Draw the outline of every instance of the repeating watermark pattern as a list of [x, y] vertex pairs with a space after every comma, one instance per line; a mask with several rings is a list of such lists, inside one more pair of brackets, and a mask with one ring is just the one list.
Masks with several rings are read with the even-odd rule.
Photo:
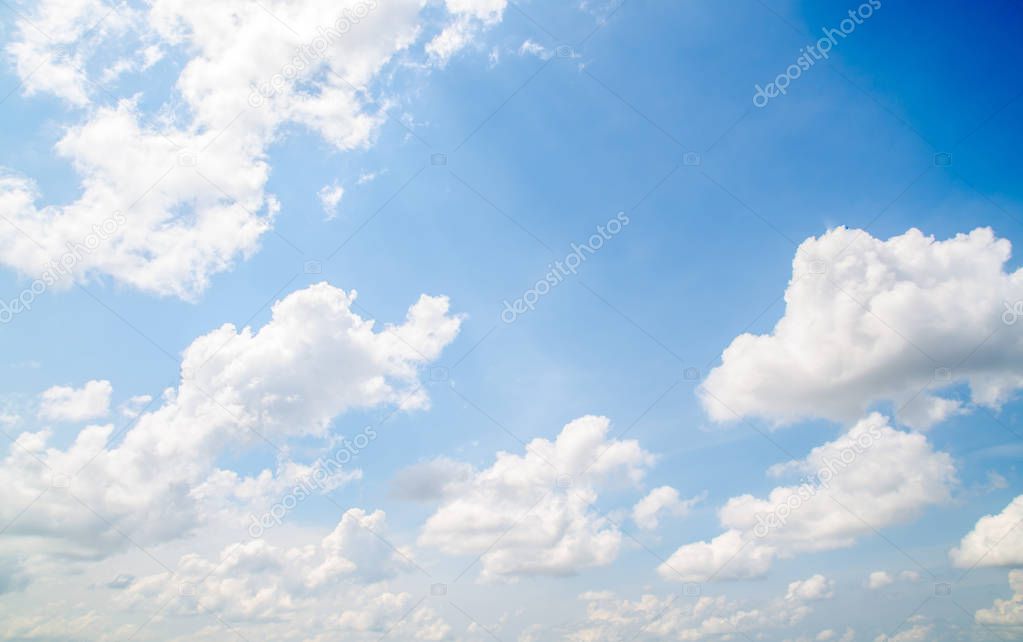
[[321, 26], [317, 28], [317, 35], [308, 42], [296, 48], [294, 56], [267, 80], [254, 84], [248, 98], [248, 104], [254, 108], [260, 108], [271, 98], [283, 92], [286, 87], [297, 79], [301, 73], [313, 67], [325, 57], [329, 48], [351, 30], [352, 26], [358, 24], [379, 6], [377, 0], [360, 0], [351, 8], [343, 8], [334, 23], [327, 27]]
[[289, 512], [311, 495], [328, 492], [334, 488], [332, 482], [337, 479], [343, 468], [377, 437], [377, 433], [373, 426], [367, 426], [350, 441], [346, 438], [342, 438], [342, 445], [327, 459], [318, 462], [310, 473], [299, 480], [290, 491], [281, 497], [260, 515], [250, 514], [249, 535], [254, 538], [259, 538], [269, 529], [280, 525]]
[[758, 524], [754, 527], [754, 535], [758, 538], [767, 537], [770, 533], [786, 524], [790, 516], [811, 500], [817, 496], [820, 491], [829, 489], [832, 481], [843, 471], [855, 462], [859, 456], [874, 446], [883, 436], [879, 428], [872, 425], [868, 430], [856, 436], [851, 445], [845, 447], [832, 456], [825, 457], [823, 466], [814, 473], [801, 479], [800, 484], [783, 502], [777, 505], [769, 513], [757, 513], [755, 517]]
[[801, 77], [804, 72], [810, 70], [818, 60], [828, 59], [833, 48], [850, 35], [879, 9], [882, 4], [880, 0], [867, 0], [856, 9], [848, 11], [848, 18], [841, 20], [837, 28], [822, 28], [824, 35], [814, 43], [803, 48], [795, 61], [791, 64], [771, 82], [765, 86], [755, 85], [755, 92], [753, 96], [753, 104], [759, 108], [766, 107], [771, 98], [786, 94], [791, 83]]
[[1014, 302], [1005, 301], [1003, 304], [1005, 309], [1002, 315], [1002, 319], [1003, 323], [1010, 326], [1015, 324], [1019, 319], [1023, 318], [1023, 300], [1019, 300]]
[[615, 216], [596, 228], [596, 232], [582, 246], [572, 242], [571, 251], [564, 258], [549, 264], [547, 273], [530, 288], [514, 301], [504, 300], [504, 308], [501, 313], [501, 320], [507, 324], [513, 323], [517, 318], [528, 311], [534, 310], [540, 298], [562, 283], [569, 274], [574, 275], [589, 256], [600, 250], [604, 244], [622, 231], [630, 222], [630, 218], [622, 211]]
[[94, 253], [105, 241], [109, 240], [127, 219], [119, 210], [111, 216], [100, 223], [92, 225], [92, 232], [77, 242], [68, 241], [65, 246], [67, 251], [55, 259], [51, 259], [38, 277], [16, 297], [8, 301], [0, 300], [0, 324], [8, 324], [20, 313], [31, 310], [35, 300], [49, 289], [72, 275], [73, 271], [81, 262], [84, 256]]

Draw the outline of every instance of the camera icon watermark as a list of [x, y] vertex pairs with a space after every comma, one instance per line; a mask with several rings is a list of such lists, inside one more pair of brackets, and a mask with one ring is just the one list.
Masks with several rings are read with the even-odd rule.
[[940, 382], [950, 382], [952, 379], [952, 369], [945, 367], [940, 367], [935, 370], [934, 376], [934, 380]]
[[689, 166], [699, 166], [701, 163], [701, 157], [699, 153], [694, 151], [684, 153], [683, 160], [684, 165]]
[[1002, 315], [1002, 320], [1005, 325], [1013, 325], [1023, 317], [1023, 300], [1019, 300], [1011, 303], [1008, 301], [1003, 302], [1004, 308]]
[[952, 155], [947, 152], [939, 152], [934, 155], [934, 165], [940, 167], [947, 167], [952, 165]]
[[569, 489], [572, 485], [572, 479], [570, 475], [563, 474], [558, 476], [555, 481], [556, 488], [563, 489]]
[[574, 58], [576, 55], [574, 49], [569, 45], [561, 45], [556, 47], [555, 51], [558, 58]]
[[683, 586], [683, 595], [690, 597], [697, 597], [701, 595], [701, 585], [697, 583], [685, 583]]
[[317, 260], [309, 260], [304, 263], [304, 272], [307, 274], [322, 274], [322, 263]]
[[446, 584], [442, 583], [435, 583], [430, 586], [430, 595], [434, 597], [444, 597], [447, 593], [447, 588]]
[[450, 374], [448, 368], [440, 366], [432, 367], [429, 372], [429, 379], [433, 382], [441, 382], [448, 381]]
[[952, 591], [952, 585], [947, 582], [935, 583], [934, 592], [935, 596], [942, 597], [946, 597], [951, 595]]
[[435, 153], [430, 155], [430, 164], [434, 166], [447, 166], [447, 155], [442, 153]]
[[701, 373], [699, 369], [695, 367], [688, 367], [683, 370], [683, 379], [687, 381], [699, 381]]
[[177, 160], [178, 165], [182, 167], [196, 167], [199, 160], [195, 151], [185, 149], [187, 150], [182, 150], [178, 153]]

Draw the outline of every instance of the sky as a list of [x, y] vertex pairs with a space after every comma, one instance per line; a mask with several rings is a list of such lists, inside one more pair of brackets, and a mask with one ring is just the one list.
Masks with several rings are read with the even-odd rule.
[[14, 640], [498, 640], [503, 642], [705, 640], [880, 642], [1023, 639], [1023, 302], [1021, 170], [1023, 87], [1020, 3], [728, 1], [540, 0], [147, 0], [0, 0], [0, 489], [0, 638]]

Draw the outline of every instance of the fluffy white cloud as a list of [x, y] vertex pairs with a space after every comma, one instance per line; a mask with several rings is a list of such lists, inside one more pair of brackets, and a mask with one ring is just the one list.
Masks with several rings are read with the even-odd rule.
[[669, 639], [694, 641], [746, 634], [760, 634], [766, 630], [779, 630], [798, 624], [812, 611], [807, 599], [799, 595], [798, 587], [816, 587], [810, 600], [819, 598], [816, 589], [823, 580], [810, 579], [794, 582], [797, 590], [790, 589], [787, 597], [768, 600], [761, 604], [745, 604], [730, 600], [722, 596], [666, 596], [662, 598], [648, 593], [635, 601], [620, 598], [611, 592], [588, 592], [579, 597], [587, 602], [587, 616], [585, 622], [575, 626], [565, 638], [577, 642], [596, 642], [604, 640], [664, 640]]
[[[192, 2], [184, 0], [155, 0], [139, 11], [121, 4], [113, 11], [100, 0], [44, 0], [16, 22], [8, 49], [27, 93], [50, 92], [84, 110], [81, 121], [67, 128], [55, 151], [81, 178], [80, 194], [68, 204], [48, 204], [31, 178], [8, 172], [0, 172], [0, 213], [14, 225], [0, 226], [0, 262], [29, 277], [57, 287], [103, 275], [147, 292], [195, 300], [208, 286], [211, 278], [257, 250], [281, 205], [265, 190], [270, 171], [266, 153], [288, 122], [313, 130], [342, 151], [369, 145], [386, 115], [367, 88], [396, 55], [408, 49], [420, 34], [422, 1], [305, 0]], [[152, 95], [127, 97], [110, 103], [107, 91], [86, 75], [97, 65], [111, 78], [152, 65], [165, 48], [187, 55], [172, 88], [148, 88]], [[503, 3], [452, 2], [452, 20], [491, 24], [502, 17]], [[104, 61], [99, 55], [127, 41], [137, 46], [116, 61]], [[153, 113], [139, 105], [162, 102]], [[382, 95], [380, 105], [394, 103]]]
[[620, 441], [606, 438], [611, 423], [605, 417], [585, 416], [568, 423], [553, 442], [539, 437], [530, 441], [523, 456], [499, 451], [492, 467], [475, 472], [455, 496], [449, 497], [426, 522], [419, 539], [421, 545], [433, 547], [451, 555], [481, 555], [482, 579], [524, 575], [567, 575], [585, 567], [605, 565], [617, 558], [622, 536], [618, 528], [591, 508], [602, 488], [614, 483], [638, 484], [655, 459], [633, 440]]
[[500, 21], [507, 4], [507, 0], [446, 0], [445, 5], [454, 18], [426, 46], [426, 50], [435, 66], [444, 67], [452, 57], [474, 41], [481, 30]]
[[869, 574], [867, 581], [867, 586], [869, 589], [876, 590], [890, 585], [894, 582], [894, 578], [887, 571], [874, 571]]
[[644, 530], [653, 530], [658, 527], [660, 516], [664, 514], [678, 517], [686, 515], [694, 505], [702, 501], [705, 495], [682, 500], [677, 490], [669, 486], [662, 486], [652, 490], [633, 507], [632, 518], [635, 524]]
[[336, 183], [322, 187], [317, 194], [323, 208], [325, 215], [328, 220], [335, 218], [338, 212], [338, 207], [343, 197], [344, 193], [344, 188]]
[[954, 464], [948, 454], [934, 451], [924, 435], [892, 429], [883, 416], [875, 413], [860, 421], [835, 440], [815, 448], [802, 460], [789, 462], [771, 470], [775, 474], [803, 474], [803, 481], [800, 485], [775, 487], [765, 499], [747, 495], [731, 498], [719, 511], [720, 524], [728, 530], [713, 539], [681, 546], [657, 571], [666, 579], [697, 582], [754, 577], [765, 574], [774, 560], [801, 553], [849, 547], [860, 537], [880, 528], [914, 519], [925, 507], [946, 502], [956, 480]]
[[991, 230], [983, 227], [941, 242], [914, 229], [884, 241], [859, 230], [838, 228], [801, 243], [793, 261], [792, 277], [785, 293], [786, 311], [769, 335], [738, 335], [723, 353], [721, 366], [713, 369], [698, 391], [706, 411], [718, 422], [756, 415], [781, 424], [818, 416], [849, 423], [879, 402], [891, 402], [897, 410], [900, 422], [923, 429], [962, 409], [959, 401], [939, 395], [941, 389], [961, 382], [969, 385], [972, 402], [997, 408], [1023, 385], [1023, 324], [1008, 326], [1001, 320], [1008, 304], [1023, 300], [1023, 270], [1004, 271], [1012, 250], [1008, 240], [996, 238]]
[[962, 538], [960, 545], [950, 551], [950, 558], [955, 565], [961, 567], [980, 566], [984, 567], [1018, 565], [1023, 565], [1023, 494], [1012, 500], [1000, 514], [983, 516], [977, 522], [972, 531]]
[[991, 608], [978, 610], [975, 614], [975, 619], [979, 624], [1012, 627], [1023, 629], [1023, 570], [1017, 569], [1009, 572], [1008, 579], [1013, 594], [1008, 600], [996, 599]]
[[42, 419], [76, 422], [99, 418], [108, 414], [112, 387], [109, 381], [103, 380], [90, 380], [83, 387], [78, 389], [66, 386], [54, 386], [41, 393], [39, 415]]
[[355, 296], [322, 282], [291, 294], [273, 306], [270, 322], [257, 330], [226, 325], [194, 340], [184, 353], [179, 387], [167, 390], [160, 406], [140, 416], [118, 444], [111, 447], [113, 424], [86, 426], [66, 449], [48, 446], [50, 431], [24, 432], [0, 464], [0, 483], [8, 494], [0, 509], [0, 522], [14, 521], [5, 533], [0, 558], [26, 559], [52, 553], [68, 559], [101, 557], [126, 546], [125, 535], [142, 544], [186, 536], [211, 506], [219, 488], [230, 499], [256, 501], [315, 467], [282, 462], [277, 473], [244, 478], [216, 468], [217, 458], [226, 447], [259, 446], [297, 436], [325, 436], [332, 418], [349, 410], [387, 404], [405, 409], [424, 408], [429, 401], [418, 380], [419, 369], [457, 336], [461, 318], [449, 315], [447, 298], [423, 296], [410, 307], [404, 324], [376, 329], [374, 321], [362, 319], [350, 309]]
[[272, 620], [301, 609], [304, 597], [323, 597], [323, 589], [357, 577], [361, 584], [390, 578], [408, 566], [409, 551], [397, 552], [382, 539], [386, 536], [386, 516], [381, 510], [367, 515], [362, 509], [348, 509], [334, 530], [315, 545], [281, 549], [259, 539], [236, 543], [225, 548], [216, 560], [208, 560], [192, 553], [181, 558], [173, 576], [165, 572], [138, 579], [129, 586], [125, 597], [128, 603], [167, 603], [171, 612], [186, 613], [195, 611], [197, 602], [204, 609], [217, 612], [229, 618], [249, 621]]
[[786, 597], [788, 600], [813, 601], [833, 598], [834, 594], [834, 581], [827, 578], [819, 573], [806, 579], [794, 581], [789, 584]]
[[893, 636], [879, 635], [874, 639], [874, 642], [925, 642], [933, 629], [933, 625], [921, 624], [914, 624], [913, 626], [900, 632]]

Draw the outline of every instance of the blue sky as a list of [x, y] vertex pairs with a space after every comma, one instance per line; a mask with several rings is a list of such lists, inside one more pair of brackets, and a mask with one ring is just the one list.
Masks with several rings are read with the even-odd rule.
[[[247, 86], [282, 69], [273, 56], [308, 42], [337, 6], [312, 1], [228, 3], [208, 12], [188, 2], [3, 2], [0, 148], [0, 300], [15, 301], [82, 230], [119, 210], [128, 218], [67, 277], [3, 324], [1, 477], [15, 496], [0, 512], [0, 630], [10, 639], [280, 639], [625, 640], [630, 639], [1015, 640], [1023, 623], [1023, 589], [1010, 587], [1012, 569], [1023, 567], [1021, 520], [1020, 328], [999, 316], [1023, 298], [1019, 251], [1003, 262], [992, 258], [1023, 243], [1019, 186], [1020, 8], [1013, 3], [907, 5], [883, 1], [821, 60], [761, 109], [752, 96], [859, 5], [828, 2], [561, 3], [482, 1], [348, 3], [368, 10], [300, 80], [260, 109], [245, 104]], [[799, 478], [768, 475], [770, 467], [834, 447], [876, 419], [887, 437], [852, 463], [833, 492], [852, 501], [856, 519], [816, 502], [782, 534], [755, 541], [737, 513]], [[366, 425], [379, 429], [330, 490], [318, 490], [257, 539], [245, 528]], [[500, 313], [622, 211], [629, 222], [511, 324]], [[109, 425], [108, 439], [88, 443], [104, 472], [71, 479], [71, 501], [40, 482], [77, 457], [76, 439], [87, 425]], [[550, 457], [575, 480], [533, 500], [534, 479]], [[647, 529], [633, 507], [663, 486], [675, 490]], [[353, 315], [376, 322], [371, 340], [331, 330]], [[599, 475], [572, 462], [607, 450], [620, 459]], [[594, 416], [578, 424], [581, 444], [542, 454], [578, 418]], [[442, 311], [403, 325], [407, 311], [424, 293]], [[193, 385], [181, 359], [190, 350], [211, 360]], [[913, 420], [905, 406], [936, 398], [929, 421]], [[757, 347], [723, 354], [745, 332], [764, 337]], [[245, 550], [252, 564], [199, 565]], [[733, 530], [748, 545], [738, 553], [716, 537]], [[331, 187], [342, 193], [332, 214], [317, 195]], [[296, 563], [294, 550], [316, 546], [316, 560]], [[824, 256], [825, 276], [798, 272]], [[242, 327], [280, 329], [252, 341]], [[335, 550], [322, 541], [331, 531], [345, 535]], [[718, 396], [740, 420], [713, 411]], [[843, 265], [825, 253], [845, 245]]]

